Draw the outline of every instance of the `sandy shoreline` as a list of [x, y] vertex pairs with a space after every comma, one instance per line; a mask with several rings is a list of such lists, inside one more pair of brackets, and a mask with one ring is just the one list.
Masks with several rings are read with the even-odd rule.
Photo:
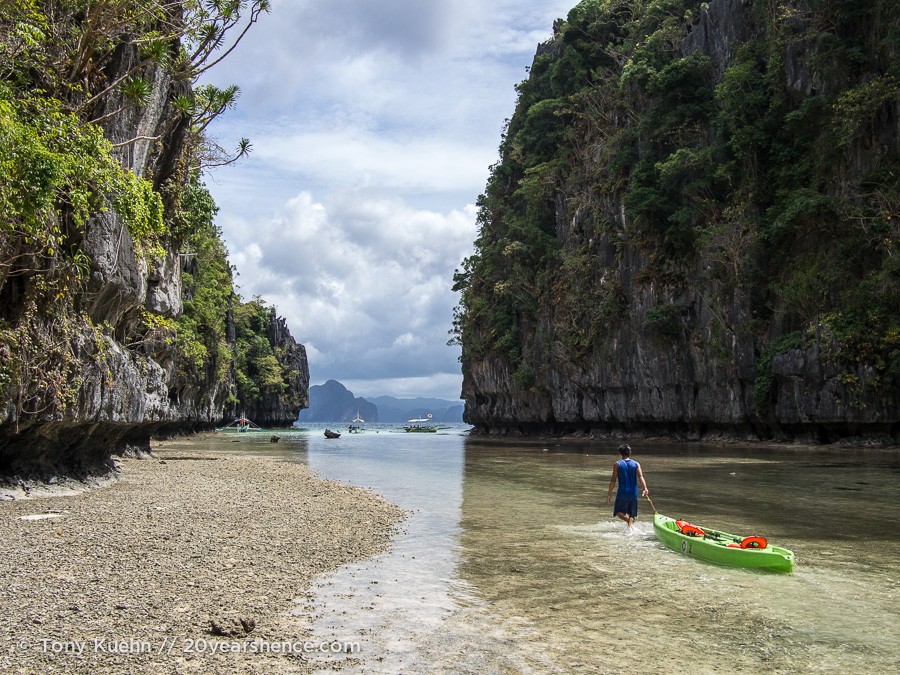
[[[66, 672], [233, 673], [308, 672], [310, 659], [306, 616], [314, 612], [308, 591], [311, 580], [340, 566], [384, 551], [404, 512], [370, 491], [320, 479], [302, 465], [256, 457], [180, 450], [177, 442], [156, 447], [157, 458], [120, 460], [121, 480], [75, 494], [43, 496], [26, 500], [1, 501], [0, 612], [0, 672], [42, 673], [52, 669]], [[232, 651], [212, 654], [213, 645]], [[290, 615], [300, 605], [305, 611]]]

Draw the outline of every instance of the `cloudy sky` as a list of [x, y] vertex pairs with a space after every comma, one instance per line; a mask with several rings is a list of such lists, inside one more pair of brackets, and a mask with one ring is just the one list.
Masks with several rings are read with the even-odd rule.
[[238, 107], [211, 126], [212, 135], [225, 147], [234, 147], [241, 136], [250, 138], [254, 152], [239, 164], [215, 170], [206, 181], [221, 210], [218, 216], [244, 298], [260, 295], [286, 317], [292, 335], [307, 347], [312, 385], [336, 378], [358, 395], [430, 396], [457, 399], [461, 383], [458, 347], [446, 346], [457, 296], [450, 290], [453, 272], [470, 252], [476, 235], [474, 202], [484, 189], [490, 165], [496, 161], [504, 120], [513, 114], [516, 83], [525, 78], [537, 45], [551, 36], [553, 20], [566, 15], [574, 0], [273, 0], [271, 13], [264, 16], [230, 57], [210, 71], [207, 81], [241, 87]]

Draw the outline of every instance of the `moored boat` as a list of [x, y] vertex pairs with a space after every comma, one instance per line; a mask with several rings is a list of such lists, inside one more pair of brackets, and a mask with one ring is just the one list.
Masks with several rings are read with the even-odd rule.
[[262, 432], [266, 430], [245, 417], [243, 416], [223, 427], [216, 429], [216, 431], [228, 433], [233, 432], [243, 433], [250, 432]]
[[431, 424], [432, 414], [429, 412], [425, 418], [409, 419], [406, 426], [402, 427], [404, 431], [410, 433], [437, 433], [438, 427]]
[[340, 438], [341, 433], [333, 431], [329, 429], [325, 429], [324, 434], [326, 438], [331, 439], [335, 439]]
[[356, 415], [350, 423], [348, 430], [351, 433], [364, 433], [366, 429], [365, 425], [365, 421], [360, 415], [359, 411], [357, 411]]
[[685, 521], [674, 519], [657, 513], [654, 517], [654, 530], [660, 541], [671, 549], [711, 562], [724, 565], [792, 573], [794, 565], [794, 554], [790, 550], [770, 545], [765, 538], [753, 535], [745, 537], [694, 525]]
[[431, 423], [431, 412], [427, 416], [414, 419], [406, 420], [406, 425], [402, 430], [408, 433], [420, 433], [433, 434], [438, 430], [437, 426]]

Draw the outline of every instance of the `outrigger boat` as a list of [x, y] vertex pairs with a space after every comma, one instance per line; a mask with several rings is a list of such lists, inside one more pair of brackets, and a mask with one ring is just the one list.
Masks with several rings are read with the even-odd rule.
[[365, 432], [365, 420], [361, 418], [358, 410], [353, 420], [351, 420], [348, 430], [351, 433], [361, 433]]
[[250, 420], [242, 416], [224, 427], [216, 429], [219, 432], [224, 432], [229, 433], [238, 432], [242, 433], [247, 432], [260, 432], [267, 431]]
[[437, 433], [438, 427], [431, 424], [432, 414], [429, 412], [425, 418], [409, 419], [406, 426], [403, 427], [403, 431], [411, 433]]
[[785, 572], [792, 572], [794, 567], [794, 554], [790, 550], [770, 545], [764, 537], [754, 535], [744, 537], [694, 525], [682, 520], [678, 520], [656, 513], [653, 521], [655, 533], [661, 542], [670, 548], [707, 561], [725, 565]]

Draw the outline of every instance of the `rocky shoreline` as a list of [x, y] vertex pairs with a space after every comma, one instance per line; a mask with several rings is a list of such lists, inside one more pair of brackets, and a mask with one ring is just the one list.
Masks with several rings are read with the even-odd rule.
[[[0, 630], [0, 671], [14, 673], [57, 671], [101, 673], [249, 673], [309, 672], [320, 649], [332, 660], [338, 645], [318, 645], [308, 630], [308, 618], [317, 609], [310, 604], [309, 583], [318, 576], [386, 550], [404, 511], [368, 490], [323, 480], [299, 464], [229, 453], [189, 452], [170, 441], [155, 448], [155, 457], [120, 459], [117, 480], [76, 493], [69, 485], [31, 491], [28, 499], [16, 498], [12, 490], [0, 504], [4, 554], [0, 558], [0, 613], [5, 619]], [[338, 663], [353, 663], [352, 646]], [[352, 643], [354, 635], [340, 638]]]
[[863, 434], [836, 438], [826, 442], [806, 434], [788, 438], [766, 438], [758, 436], [718, 430], [699, 434], [679, 432], [666, 433], [651, 429], [635, 429], [623, 430], [601, 429], [597, 427], [577, 428], [572, 425], [560, 425], [556, 427], [543, 425], [473, 426], [469, 433], [470, 437], [496, 440], [501, 439], [511, 439], [520, 442], [563, 441], [610, 440], [623, 442], [636, 439], [646, 442], [674, 444], [693, 444], [715, 446], [735, 445], [764, 448], [777, 448], [789, 451], [793, 449], [805, 450], [815, 448], [887, 449], [900, 448], [898, 430], [877, 434]]

